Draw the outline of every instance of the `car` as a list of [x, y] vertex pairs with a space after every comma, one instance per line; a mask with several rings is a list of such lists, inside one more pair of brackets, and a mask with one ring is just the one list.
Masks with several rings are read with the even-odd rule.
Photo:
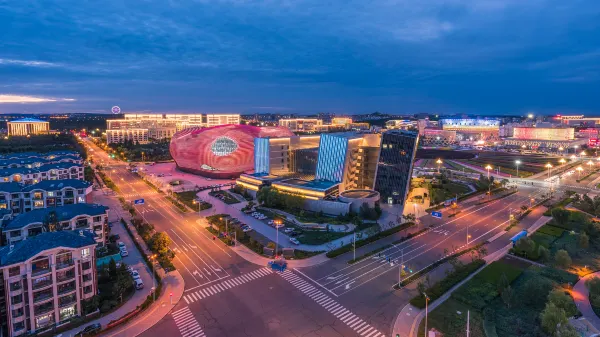
[[300, 243], [298, 239], [292, 237], [292, 238], [289, 239], [289, 241], [296, 245], [299, 245]]
[[301, 233], [294, 231], [292, 231], [288, 233], [289, 236], [294, 237], [299, 235]]
[[282, 223], [278, 223], [280, 224], [276, 224], [275, 227], [276, 228], [282, 228], [286, 226]]
[[164, 174], [158, 174], [157, 177], [163, 177], [166, 175]]
[[287, 228], [285, 228], [284, 231], [286, 233], [290, 233], [294, 231], [294, 229], [289, 227]]
[[269, 220], [268, 223], [270, 225], [274, 225], [275, 223], [275, 221], [273, 220]]
[[123, 258], [124, 257], [128, 256], [128, 251], [126, 249], [122, 249], [120, 250], [120, 254]]
[[119, 240], [118, 245], [119, 249], [124, 249], [122, 248], [126, 249], [126, 246], [124, 242], [120, 241]]
[[248, 226], [247, 226], [243, 228], [243, 232], [249, 232], [253, 230], [252, 227]]
[[131, 273], [131, 277], [132, 276], [134, 280], [141, 279], [141, 278], [138, 271], [137, 270], [133, 270]]
[[129, 273], [132, 274], [134, 270], [133, 267], [129, 266], [126, 267], [126, 268]]
[[86, 326], [83, 330], [76, 334], [76, 336], [90, 336], [99, 333], [101, 329], [101, 325], [100, 323], [97, 323]]
[[141, 279], [138, 279], [134, 280], [134, 283], [136, 290], [140, 290], [143, 289], [144, 285]]

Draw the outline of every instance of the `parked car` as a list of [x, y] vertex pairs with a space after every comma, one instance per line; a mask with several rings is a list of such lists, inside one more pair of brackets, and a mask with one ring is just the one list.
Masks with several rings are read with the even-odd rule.
[[252, 227], [248, 226], [246, 226], [243, 228], [243, 232], [249, 232], [253, 230]]
[[126, 246], [124, 242], [119, 241], [118, 244], [119, 249], [124, 249], [122, 248], [126, 249]]
[[118, 240], [120, 239], [120, 236], [118, 234], [114, 234], [109, 236], [109, 242], [114, 243]]
[[278, 223], [280, 224], [276, 224], [275, 227], [276, 228], [282, 228], [286, 226], [282, 223]]
[[286, 228], [284, 230], [285, 233], [292, 233], [290, 232], [294, 231], [294, 229], [290, 227]]
[[138, 279], [134, 280], [134, 282], [136, 290], [140, 290], [143, 289], [144, 285], [141, 279]]
[[134, 270], [133, 267], [129, 266], [126, 267], [126, 268], [129, 273], [132, 274]]
[[133, 270], [131, 273], [132, 276], [134, 280], [141, 279], [141, 278], [138, 271], [137, 270]]
[[123, 258], [124, 257], [128, 256], [128, 251], [124, 248], [120, 250], [120, 254]]
[[294, 244], [298, 245], [300, 244], [299, 240], [293, 237], [292, 237], [288, 240]]
[[83, 330], [76, 334], [76, 336], [91, 336], [96, 334], [100, 332], [101, 328], [101, 324], [100, 323], [96, 323], [94, 324], [86, 326]]

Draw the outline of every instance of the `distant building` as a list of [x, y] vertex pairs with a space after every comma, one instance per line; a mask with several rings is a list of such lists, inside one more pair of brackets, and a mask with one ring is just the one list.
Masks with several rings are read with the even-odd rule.
[[418, 126], [418, 121], [406, 120], [388, 120], [385, 125], [387, 129], [401, 129], [406, 130], [419, 127]]
[[531, 148], [535, 149], [540, 148], [561, 148], [568, 149], [572, 147], [584, 145], [588, 143], [588, 138], [575, 138], [575, 133], [574, 128], [565, 128], [559, 127], [555, 128], [547, 127], [515, 127], [513, 137], [504, 139], [504, 144], [510, 146], [515, 146], [525, 148]]
[[172, 138], [175, 133], [188, 128], [197, 127], [211, 127], [221, 125], [236, 124], [240, 124], [240, 114], [125, 114], [123, 119], [107, 120], [107, 129], [106, 131], [107, 143], [119, 143], [130, 140], [142, 144], [147, 143], [153, 139], [159, 140]]
[[24, 136], [31, 135], [48, 134], [50, 130], [49, 127], [49, 122], [37, 119], [31, 118], [24, 118], [7, 122], [9, 136]]
[[309, 132], [318, 130], [318, 127], [323, 125], [323, 119], [305, 118], [297, 118], [295, 119], [279, 119], [279, 126], [288, 128], [294, 132]]
[[97, 294], [97, 282], [95, 256], [96, 242], [92, 233], [83, 230], [71, 231], [45, 232], [26, 240], [0, 248], [0, 308], [1, 336], [23, 336], [43, 331], [69, 319], [82, 315], [84, 301]]
[[457, 135], [457, 140], [462, 141], [478, 141], [499, 140], [499, 133], [500, 121], [496, 119], [454, 119], [448, 118], [446, 119], [440, 119], [440, 123], [443, 129], [449, 131], [456, 131]]

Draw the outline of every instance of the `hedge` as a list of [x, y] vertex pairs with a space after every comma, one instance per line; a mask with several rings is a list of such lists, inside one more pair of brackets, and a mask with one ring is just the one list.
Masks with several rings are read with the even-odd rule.
[[[415, 224], [411, 222], [408, 222], [395, 227], [378, 233], [374, 235], [361, 240], [355, 242], [356, 249], [368, 244], [376, 241], [382, 238], [389, 236], [405, 229], [409, 228]], [[326, 257], [333, 258], [350, 251], [352, 251], [353, 247], [352, 242], [339, 248], [327, 252]]]
[[[453, 271], [443, 279], [426, 289], [425, 293], [429, 296], [430, 302], [436, 300], [453, 287], [465, 279], [480, 268], [485, 265], [486, 262], [482, 259], [477, 259]], [[410, 303], [418, 308], [422, 309], [425, 308], [425, 298], [420, 294], [411, 299]]]

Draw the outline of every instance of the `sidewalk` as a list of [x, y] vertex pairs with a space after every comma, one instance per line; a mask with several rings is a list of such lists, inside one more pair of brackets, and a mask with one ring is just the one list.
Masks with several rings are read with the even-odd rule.
[[[417, 335], [418, 328], [422, 320], [425, 315], [425, 311], [413, 306], [409, 303], [402, 308], [394, 323], [392, 334], [394, 337], [397, 333], [401, 336], [413, 337]], [[467, 282], [486, 266], [484, 266], [457, 284], [433, 302], [429, 304], [428, 311], [430, 312], [444, 302], [457, 289]], [[498, 260], [507, 254], [513, 244], [509, 244], [484, 257], [487, 265]], [[553, 218], [550, 217], [542, 216], [532, 225], [528, 229], [530, 235]]]
[[593, 273], [589, 274], [581, 278], [574, 286], [572, 291], [572, 295], [579, 311], [580, 311], [583, 316], [592, 326], [596, 331], [600, 330], [600, 318], [596, 315], [591, 306], [589, 299], [589, 289], [585, 286], [585, 282], [590, 279], [596, 277], [600, 277], [600, 271]]

